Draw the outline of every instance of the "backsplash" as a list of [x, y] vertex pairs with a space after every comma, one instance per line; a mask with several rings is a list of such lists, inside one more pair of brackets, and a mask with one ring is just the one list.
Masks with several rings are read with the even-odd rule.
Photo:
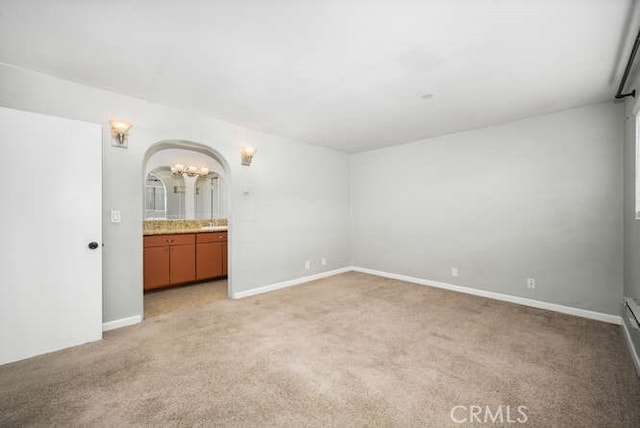
[[211, 220], [145, 220], [143, 223], [143, 234], [152, 234], [162, 232], [164, 233], [169, 232], [179, 232], [195, 230], [199, 230], [204, 227], [209, 226], [215, 226], [219, 227], [223, 226], [227, 226], [227, 218], [218, 218]]

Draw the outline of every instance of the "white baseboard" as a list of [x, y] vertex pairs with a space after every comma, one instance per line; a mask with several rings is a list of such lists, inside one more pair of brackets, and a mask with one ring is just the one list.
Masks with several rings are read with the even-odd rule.
[[622, 323], [624, 332], [624, 336], [625, 336], [630, 353], [632, 357], [633, 362], [635, 366], [638, 377], [640, 377], [640, 358], [636, 350], [634, 345], [629, 331], [625, 322]]
[[252, 296], [301, 284], [320, 279], [339, 274], [351, 271], [353, 267], [345, 267], [312, 275], [286, 281], [276, 283], [244, 291], [233, 293], [231, 297], [234, 299], [238, 299]]
[[359, 267], [352, 267], [352, 270], [379, 276], [413, 283], [421, 285], [445, 289], [459, 292], [518, 304], [562, 313], [601, 321], [618, 325], [622, 324], [622, 317], [583, 309], [530, 299], [479, 289], [461, 286], [402, 275], [390, 273]]
[[237, 299], [248, 297], [284, 288], [351, 271], [355, 271], [417, 284], [459, 292], [527, 306], [586, 318], [618, 325], [623, 325], [621, 316], [609, 314], [578, 308], [494, 292], [485, 290], [407, 276], [354, 266], [349, 266], [304, 277], [272, 284], [244, 291], [233, 293], [231, 297]]
[[135, 316], [129, 317], [116, 320], [104, 323], [103, 324], [103, 332], [112, 330], [136, 324], [141, 323], [143, 319], [142, 315], [137, 315]]

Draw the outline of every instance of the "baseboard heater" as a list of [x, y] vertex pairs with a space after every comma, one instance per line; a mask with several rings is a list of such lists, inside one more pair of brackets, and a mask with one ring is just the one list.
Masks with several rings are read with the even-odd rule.
[[625, 308], [625, 315], [627, 318], [631, 327], [640, 330], [640, 299], [635, 299], [627, 297], [624, 298]]
[[638, 377], [640, 377], [640, 299], [624, 297], [624, 304], [623, 327], [630, 353], [635, 366]]

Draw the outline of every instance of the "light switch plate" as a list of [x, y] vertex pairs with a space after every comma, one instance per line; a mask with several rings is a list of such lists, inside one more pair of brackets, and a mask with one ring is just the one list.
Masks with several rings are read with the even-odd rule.
[[121, 211], [119, 210], [111, 210], [110, 214], [110, 218], [112, 223], [120, 223], [121, 221]]

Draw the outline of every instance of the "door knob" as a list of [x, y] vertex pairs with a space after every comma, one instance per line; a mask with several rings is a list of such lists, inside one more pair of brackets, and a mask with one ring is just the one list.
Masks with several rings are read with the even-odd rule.
[[94, 250], [98, 248], [99, 246], [99, 244], [97, 242], [93, 241], [89, 243], [88, 246], [89, 249]]

